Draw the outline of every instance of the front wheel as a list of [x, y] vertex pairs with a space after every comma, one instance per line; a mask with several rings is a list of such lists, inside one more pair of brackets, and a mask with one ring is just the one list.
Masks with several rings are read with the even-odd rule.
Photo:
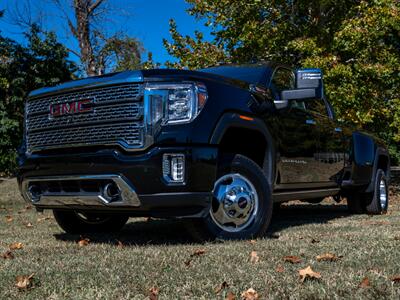
[[129, 218], [128, 216], [116, 214], [107, 214], [87, 212], [70, 211], [60, 210], [53, 210], [54, 217], [60, 227], [66, 232], [71, 234], [75, 234], [99, 232], [115, 232], [120, 230], [125, 225]]
[[226, 164], [221, 167], [218, 177], [214, 185], [212, 205], [206, 218], [201, 220], [195, 220], [190, 225], [190, 231], [198, 239], [204, 240], [217, 239], [244, 239], [263, 236], [268, 228], [272, 215], [272, 205], [271, 192], [266, 178], [261, 168], [252, 160], [242, 155], [235, 155], [232, 159], [228, 160]]

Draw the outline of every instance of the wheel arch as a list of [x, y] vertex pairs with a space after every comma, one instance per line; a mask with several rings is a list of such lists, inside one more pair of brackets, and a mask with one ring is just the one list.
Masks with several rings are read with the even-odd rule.
[[[233, 147], [234, 151], [239, 151], [239, 154], [245, 155], [254, 160], [262, 169], [267, 178], [268, 183], [271, 188], [275, 178], [275, 149], [273, 139], [265, 123], [259, 118], [243, 113], [225, 113], [219, 120], [210, 138], [210, 143], [213, 144], [218, 145], [219, 151], [224, 151]], [[239, 137], [241, 138], [240, 144], [235, 144], [235, 140]], [[261, 144], [262, 150], [258, 149]], [[262, 138], [261, 141], [255, 138]], [[259, 159], [262, 153], [262, 160]], [[249, 142], [251, 142], [251, 146], [249, 147]]]
[[376, 176], [378, 170], [381, 169], [385, 172], [386, 177], [389, 182], [390, 180], [390, 158], [388, 152], [385, 148], [381, 147], [377, 147], [375, 153], [374, 162], [372, 170], [371, 181], [366, 190], [366, 192], [372, 192], [374, 189], [374, 179]]

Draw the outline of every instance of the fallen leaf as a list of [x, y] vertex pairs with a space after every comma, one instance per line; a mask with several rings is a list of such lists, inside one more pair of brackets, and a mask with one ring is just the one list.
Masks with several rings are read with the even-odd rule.
[[298, 271], [300, 276], [301, 282], [304, 282], [306, 278], [315, 279], [319, 279], [321, 278], [321, 274], [317, 272], [314, 272], [311, 268], [311, 266], [309, 266], [304, 269], [302, 269]]
[[229, 287], [228, 283], [226, 281], [222, 282], [216, 289], [215, 287], [215, 293], [218, 294], [223, 290]]
[[16, 284], [15, 284], [17, 288], [22, 289], [27, 289], [33, 286], [33, 281], [34, 273], [30, 274], [32, 275], [26, 276], [27, 275], [17, 276], [16, 279]]
[[50, 217], [41, 217], [43, 218], [39, 218], [38, 217], [37, 222], [41, 223], [40, 222], [46, 221], [44, 220], [49, 220], [52, 218]]
[[258, 294], [253, 288], [249, 288], [249, 289], [241, 294], [242, 299], [245, 300], [257, 300], [259, 299], [259, 295]]
[[32, 228], [33, 226], [33, 224], [29, 222], [30, 223], [26, 223], [25, 226], [28, 228]]
[[316, 256], [316, 259], [318, 262], [323, 261], [336, 261], [341, 258], [343, 257], [341, 256], [336, 256], [335, 254], [329, 253], [326, 253]]
[[258, 263], [259, 261], [259, 257], [256, 251], [252, 251], [250, 255], [250, 262], [253, 263]]
[[228, 292], [226, 296], [225, 300], [236, 300], [236, 299], [235, 295], [231, 292]]
[[200, 256], [206, 253], [206, 250], [204, 249], [197, 249], [189, 256], [191, 257]]
[[255, 243], [256, 245], [256, 240], [252, 239], [254, 240], [250, 240], [248, 241], [249, 243], [254, 245]]
[[13, 253], [10, 251], [6, 251], [3, 255], [2, 253], [2, 257], [5, 259], [13, 259], [14, 257]]
[[23, 249], [24, 245], [22, 243], [18, 242], [14, 243], [13, 243], [9, 245], [10, 250], [18, 250]]
[[83, 247], [89, 245], [90, 241], [90, 239], [86, 238], [82, 238], [81, 236], [81, 239], [77, 242], [79, 246], [79, 247]]
[[158, 300], [159, 289], [156, 287], [152, 287], [149, 291], [149, 299], [152, 300]]
[[13, 221], [13, 217], [9, 215], [6, 215], [5, 218], [6, 218], [6, 222], [10, 223], [11, 222]]
[[124, 243], [119, 240], [115, 241], [117, 242], [117, 246], [118, 248], [122, 248], [126, 245], [122, 244]]
[[368, 288], [370, 285], [370, 281], [368, 277], [364, 277], [359, 285], [360, 288]]
[[283, 270], [285, 270], [283, 266], [279, 265], [276, 267], [276, 272], [281, 273], [285, 271]]
[[284, 258], [283, 256], [283, 261], [293, 263], [291, 264], [296, 264], [301, 262], [303, 260], [299, 257], [295, 256], [285, 256]]
[[395, 283], [400, 283], [400, 275], [397, 275], [393, 276], [390, 278], [392, 282], [393, 281]]

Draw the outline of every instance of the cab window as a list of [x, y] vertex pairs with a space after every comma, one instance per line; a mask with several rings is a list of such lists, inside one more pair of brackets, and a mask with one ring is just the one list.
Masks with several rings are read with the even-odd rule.
[[295, 79], [294, 74], [291, 70], [283, 68], [278, 68], [275, 72], [272, 79], [272, 84], [273, 88], [275, 88], [277, 92], [282, 92], [280, 91], [294, 89], [295, 87]]

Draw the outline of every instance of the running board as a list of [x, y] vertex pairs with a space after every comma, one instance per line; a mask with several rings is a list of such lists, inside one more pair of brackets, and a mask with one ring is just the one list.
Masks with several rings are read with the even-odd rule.
[[273, 193], [272, 198], [273, 198], [273, 202], [283, 202], [293, 200], [299, 200], [317, 198], [324, 197], [333, 196], [337, 195], [340, 191], [340, 189], [338, 188], [333, 188], [329, 189], [309, 190], [293, 191], [289, 191]]

